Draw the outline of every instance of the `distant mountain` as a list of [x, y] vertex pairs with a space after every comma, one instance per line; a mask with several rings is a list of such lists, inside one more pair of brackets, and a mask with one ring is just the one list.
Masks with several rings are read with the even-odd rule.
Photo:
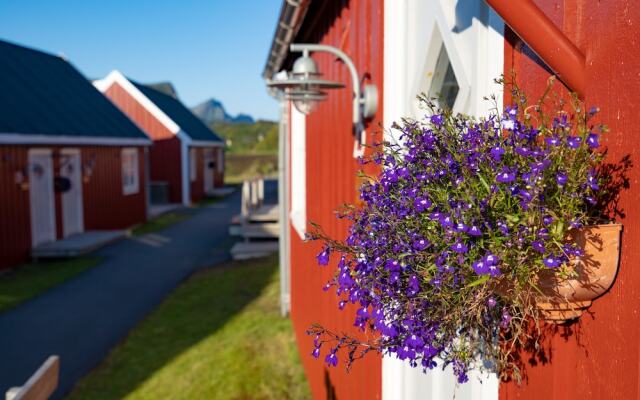
[[146, 86], [164, 93], [177, 99], [178, 98], [176, 89], [175, 88], [172, 83], [168, 82], [159, 82], [157, 83], [144, 84]]
[[222, 122], [227, 123], [247, 123], [252, 124], [255, 122], [253, 118], [246, 114], [239, 114], [234, 117], [228, 114], [223, 106], [222, 102], [212, 98], [201, 103], [191, 109], [193, 113], [201, 119], [205, 124], [209, 125], [213, 123], [218, 123]]

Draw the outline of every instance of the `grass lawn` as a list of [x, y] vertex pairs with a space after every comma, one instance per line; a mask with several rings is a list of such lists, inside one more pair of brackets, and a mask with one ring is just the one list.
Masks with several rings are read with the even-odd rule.
[[311, 397], [297, 353], [291, 322], [279, 315], [279, 293], [277, 257], [229, 263], [195, 275], [181, 286], [129, 334], [126, 340], [114, 349], [103, 363], [80, 382], [71, 394], [69, 399], [283, 399], [303, 399]]
[[43, 292], [72, 278], [82, 272], [98, 264], [101, 259], [94, 257], [83, 257], [74, 259], [51, 261], [45, 261], [23, 265], [7, 273], [0, 276], [0, 313], [14, 307]]
[[151, 219], [144, 224], [135, 228], [133, 231], [133, 235], [141, 235], [159, 231], [168, 227], [169, 226], [185, 220], [189, 218], [189, 215], [179, 212], [168, 212], [155, 218]]

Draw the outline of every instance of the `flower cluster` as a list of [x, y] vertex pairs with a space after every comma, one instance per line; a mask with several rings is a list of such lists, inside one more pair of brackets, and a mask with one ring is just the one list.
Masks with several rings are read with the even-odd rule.
[[542, 103], [529, 107], [524, 96], [516, 89], [513, 93], [514, 104], [501, 113], [496, 111], [484, 118], [456, 115], [438, 108], [427, 99], [422, 98], [431, 115], [421, 120], [405, 120], [393, 126], [396, 141], [380, 143], [373, 157], [363, 161], [379, 164], [381, 173], [376, 177], [369, 177], [360, 189], [361, 204], [350, 208], [343, 214], [353, 222], [345, 242], [335, 241], [318, 231], [311, 238], [324, 240], [325, 246], [316, 259], [321, 266], [337, 260], [337, 272], [325, 289], [335, 288], [341, 310], [348, 302], [356, 304], [355, 326], [377, 332], [375, 339], [365, 343], [314, 325], [309, 331], [315, 338], [314, 357], [321, 357], [321, 347], [327, 346], [325, 360], [330, 366], [337, 366], [340, 348], [348, 348], [347, 364], [371, 350], [394, 356], [426, 371], [438, 365], [451, 365], [460, 383], [466, 381], [469, 369], [491, 364], [496, 371], [504, 371], [511, 367], [498, 342], [506, 337], [518, 341], [516, 325], [525, 323], [535, 312], [530, 296], [540, 271], [551, 271], [564, 277], [572, 274], [570, 258], [581, 255], [581, 249], [565, 240], [568, 230], [590, 223], [590, 206], [596, 202], [599, 186], [596, 170], [602, 158], [598, 151], [604, 127], [590, 125], [589, 120], [597, 110], [582, 111], [576, 99], [571, 115], [563, 110], [564, 105], [547, 113]]

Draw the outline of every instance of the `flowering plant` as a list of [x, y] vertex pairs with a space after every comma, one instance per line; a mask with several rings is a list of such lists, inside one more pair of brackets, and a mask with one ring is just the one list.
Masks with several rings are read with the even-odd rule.
[[366, 176], [360, 190], [361, 205], [346, 206], [338, 215], [351, 221], [349, 235], [343, 243], [328, 237], [318, 228], [311, 238], [324, 240], [325, 245], [317, 258], [319, 265], [328, 265], [333, 253], [338, 253], [336, 277], [327, 284], [326, 289], [335, 288], [341, 310], [348, 302], [356, 304], [355, 325], [361, 329], [378, 332], [366, 341], [339, 334], [316, 324], [307, 332], [315, 337], [313, 354], [317, 359], [325, 346], [324, 359], [330, 365], [337, 366], [340, 349], [346, 349], [347, 365], [371, 351], [392, 355], [426, 371], [438, 365], [451, 365], [459, 382], [466, 382], [470, 368], [495, 370], [502, 377], [520, 377], [514, 361], [514, 350], [531, 336], [530, 323], [539, 319], [535, 297], [542, 294], [537, 285], [539, 274], [544, 273], [566, 278], [575, 275], [570, 258], [582, 255], [580, 247], [566, 241], [568, 230], [601, 220], [602, 216], [596, 212], [602, 183], [598, 173], [603, 154], [597, 150], [605, 126], [589, 124], [597, 109], [584, 110], [576, 97], [568, 102], [557, 100], [551, 107], [542, 99], [530, 107], [524, 94], [514, 87], [512, 93], [513, 104], [502, 113], [495, 109], [485, 118], [476, 118], [437, 108], [430, 99], [421, 96], [421, 101], [431, 112], [424, 120], [406, 119], [392, 127], [398, 134], [398, 142], [385, 141], [376, 145], [373, 156], [363, 161], [381, 165], [378, 177]]

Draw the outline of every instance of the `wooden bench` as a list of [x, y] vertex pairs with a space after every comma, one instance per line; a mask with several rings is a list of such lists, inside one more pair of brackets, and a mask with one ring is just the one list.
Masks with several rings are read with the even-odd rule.
[[53, 393], [56, 389], [58, 385], [60, 362], [59, 357], [54, 355], [49, 357], [42, 365], [28, 380], [23, 386], [10, 388], [6, 393], [5, 400], [47, 400]]

